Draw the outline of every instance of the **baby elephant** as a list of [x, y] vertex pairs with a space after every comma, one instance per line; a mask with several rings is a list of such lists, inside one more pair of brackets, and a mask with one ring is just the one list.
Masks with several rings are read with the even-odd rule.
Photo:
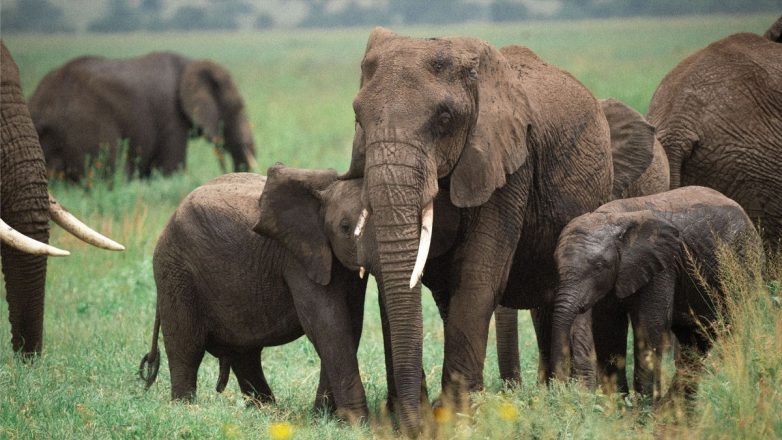
[[[160, 361], [157, 339], [161, 325], [170, 370], [172, 399], [192, 400], [195, 396], [197, 371], [206, 351], [220, 359], [220, 375], [217, 390], [222, 392], [232, 368], [243, 394], [268, 402], [275, 400], [261, 368], [261, 352], [264, 347], [284, 344], [306, 334], [315, 347], [322, 363], [316, 407], [327, 405], [347, 420], [357, 420], [367, 415], [365, 392], [360, 379], [356, 355], [361, 332], [366, 281], [334, 259], [334, 253], [352, 262], [356, 255], [345, 253], [352, 249], [351, 236], [356, 220], [343, 217], [339, 200], [358, 200], [361, 186], [350, 181], [338, 181], [334, 170], [297, 170], [274, 167], [269, 170], [269, 178], [249, 173], [228, 174], [210, 181], [187, 196], [170, 219], [158, 241], [153, 260], [158, 303], [151, 351], [142, 360], [139, 372], [149, 388], [155, 380]], [[295, 235], [279, 230], [280, 218], [296, 219], [300, 228]], [[274, 197], [258, 205], [263, 188], [274, 188]], [[270, 231], [283, 239], [269, 238]]]
[[[737, 203], [718, 192], [704, 187], [691, 186], [649, 196], [617, 200], [603, 205], [595, 211], [573, 219], [562, 231], [555, 254], [560, 279], [556, 294], [551, 353], [555, 378], [568, 379], [570, 348], [569, 335], [576, 316], [591, 309], [596, 302], [607, 295], [614, 294], [629, 312], [633, 329], [635, 361], [634, 387], [637, 392], [652, 396], [656, 402], [661, 396], [660, 364], [668, 333], [671, 329], [682, 346], [682, 358], [671, 386], [672, 394], [682, 392], [689, 396], [695, 391], [694, 385], [685, 379], [684, 372], [697, 370], [715, 335], [713, 331], [719, 299], [711, 297], [708, 292], [726, 293], [719, 290], [718, 243], [722, 243], [742, 257], [761, 250], [760, 239], [747, 215]], [[615, 341], [606, 332], [595, 337], [598, 363], [604, 365], [611, 360], [600, 358], [601, 347], [625, 343], [626, 333], [617, 328]], [[693, 267], [699, 268], [700, 274], [693, 273]]]

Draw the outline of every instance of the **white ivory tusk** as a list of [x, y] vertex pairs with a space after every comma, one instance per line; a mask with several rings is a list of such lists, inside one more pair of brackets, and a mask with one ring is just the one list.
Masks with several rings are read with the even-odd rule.
[[418, 253], [410, 281], [410, 289], [414, 288], [421, 278], [423, 274], [423, 270], [427, 259], [430, 248], [432, 234], [433, 220], [433, 201], [431, 201], [422, 209], [421, 220], [421, 229]]
[[79, 220], [69, 212], [49, 193], [49, 211], [51, 219], [61, 227], [76, 237], [85, 242], [94, 246], [108, 250], [119, 251], [125, 250], [124, 246], [105, 236], [95, 231]]
[[366, 271], [365, 267], [361, 266], [359, 272], [359, 276], [362, 280], [364, 278]]
[[60, 256], [69, 256], [69, 252], [38, 241], [27, 236], [14, 229], [2, 220], [0, 218], [0, 241], [23, 252], [39, 255]]
[[354, 237], [359, 237], [363, 231], [365, 224], [369, 214], [368, 209], [364, 208], [361, 213], [356, 225], [354, 232]]

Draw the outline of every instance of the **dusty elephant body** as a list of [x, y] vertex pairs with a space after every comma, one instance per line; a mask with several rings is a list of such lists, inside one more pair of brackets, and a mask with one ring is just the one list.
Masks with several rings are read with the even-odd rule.
[[449, 189], [450, 200], [465, 225], [445, 264], [427, 267], [427, 274], [445, 285], [435, 293], [446, 313], [443, 390], [460, 401], [459, 390], [480, 390], [490, 316], [501, 299], [504, 305], [516, 308], [536, 308], [547, 301], [545, 293], [553, 288], [556, 277], [552, 255], [559, 231], [571, 218], [593, 209], [610, 199], [613, 180], [608, 126], [596, 100], [575, 78], [544, 62], [525, 47], [497, 49], [480, 40], [467, 38], [417, 39], [399, 36], [381, 28], [371, 33], [362, 65], [361, 89], [353, 103], [358, 125], [349, 177], [364, 176], [366, 209], [374, 222], [378, 259], [378, 279], [390, 334], [390, 349], [402, 427], [407, 432], [418, 432], [420, 421], [422, 323], [419, 281], [429, 247], [433, 199], [441, 187]]
[[[157, 315], [152, 349], [141, 365], [148, 363], [147, 386], [153, 383], [160, 360], [157, 348], [157, 329], [161, 326], [171, 374], [172, 399], [191, 399], [195, 396], [197, 372], [204, 353], [208, 352], [220, 359], [219, 392], [228, 380], [228, 368], [232, 369], [244, 394], [272, 402], [273, 395], [261, 368], [261, 352], [264, 347], [284, 344], [306, 334], [314, 345], [321, 359], [321, 376], [316, 406], [336, 407], [337, 414], [352, 420], [367, 415], [366, 399], [359, 375], [356, 354], [361, 333], [366, 282], [337, 262], [332, 264], [332, 248], [336, 253], [355, 248], [349, 245], [352, 228], [340, 214], [339, 204], [326, 201], [356, 198], [360, 192], [360, 185], [341, 181], [324, 190], [337, 179], [334, 171], [296, 171], [271, 168], [269, 178], [249, 173], [230, 174], [215, 179], [193, 191], [181, 204], [165, 228], [155, 249], [154, 270], [158, 296]], [[277, 215], [295, 217], [298, 223], [306, 226], [301, 234], [272, 239], [265, 233], [274, 232]], [[280, 198], [268, 198], [259, 207], [259, 198], [265, 186]], [[256, 225], [265, 235], [252, 232]]]
[[138, 58], [126, 59], [108, 59], [100, 57], [80, 57], [45, 75], [30, 99], [30, 111], [41, 140], [49, 172], [76, 182], [84, 176], [86, 160], [102, 158], [108, 160], [108, 166], [114, 166], [119, 141], [128, 140], [127, 171], [137, 171], [144, 178], [155, 169], [167, 174], [185, 166], [187, 141], [197, 132], [232, 156], [235, 171], [247, 170], [254, 165], [254, 146], [249, 124], [244, 114], [244, 101], [226, 69], [211, 61], [189, 59], [175, 53], [153, 53]]
[[686, 58], [664, 78], [656, 90], [649, 106], [648, 119], [657, 127], [659, 139], [666, 151], [670, 162], [672, 188], [689, 185], [700, 185], [714, 188], [738, 202], [758, 225], [773, 247], [782, 236], [782, 201], [779, 197], [782, 187], [778, 174], [782, 159], [782, 72], [782, 17], [763, 36], [747, 33], [734, 34], [718, 41]]
[[[601, 299], [613, 295], [628, 313], [633, 327], [635, 363], [634, 389], [658, 400], [662, 396], [660, 366], [668, 332], [672, 330], [682, 347], [682, 356], [670, 389], [677, 393], [682, 391], [689, 395], [694, 391], [694, 385], [685, 379], [684, 370], [690, 374], [697, 371], [716, 334], [713, 327], [725, 292], [720, 291], [718, 247], [723, 244], [743, 258], [760, 255], [762, 251], [759, 237], [746, 213], [736, 202], [710, 188], [691, 186], [649, 196], [617, 200], [571, 221], [561, 234], [556, 252], [560, 281], [556, 294], [551, 354], [556, 377], [566, 379], [570, 354], [570, 332], [577, 314], [586, 312]], [[700, 274], [692, 273], [693, 266], [699, 268]], [[623, 323], [626, 338], [627, 319]], [[710, 296], [715, 291], [718, 298]]]
[[[623, 103], [614, 99], [599, 100], [601, 107], [610, 127], [611, 137], [612, 160], [614, 176], [613, 198], [637, 197], [667, 191], [669, 187], [669, 167], [665, 153], [660, 143], [656, 140], [654, 128], [639, 113]], [[518, 314], [516, 310], [500, 306], [495, 312], [497, 354], [501, 379], [506, 383], [521, 383], [518, 343]], [[591, 319], [581, 316], [574, 327], [572, 345], [575, 368], [574, 375], [582, 379], [590, 386], [595, 379], [592, 335], [584, 333], [581, 329], [590, 325]], [[614, 299], [608, 296], [594, 307], [593, 313], [596, 318], [593, 326], [595, 335], [610, 336], [614, 328], [608, 329], [602, 328], [606, 319], [617, 323], [616, 313], [624, 313]], [[547, 366], [543, 363], [540, 367], [539, 377], [541, 381], [545, 377]], [[626, 346], [617, 353], [611, 352], [610, 357], [625, 356]], [[628, 324], [625, 320], [625, 333]], [[537, 328], [537, 332], [543, 331]]]
[[13, 350], [25, 355], [38, 354], [42, 348], [45, 286], [47, 255], [68, 255], [68, 252], [47, 245], [49, 234], [49, 221], [54, 220], [78, 237], [88, 242], [108, 249], [119, 250], [124, 249], [121, 245], [97, 234], [76, 220], [49, 195], [43, 154], [22, 93], [18, 69], [5, 44], [0, 43], [2, 53], [0, 59], [0, 180], [2, 224], [0, 228], [2, 268], [6, 286], [6, 297], [9, 307], [9, 320], [11, 324]]

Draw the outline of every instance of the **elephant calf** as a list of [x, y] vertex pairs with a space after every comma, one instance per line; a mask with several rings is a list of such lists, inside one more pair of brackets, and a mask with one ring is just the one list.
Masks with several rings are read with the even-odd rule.
[[[213, 180], [193, 191], [180, 205], [167, 224], [156, 247], [153, 261], [158, 303], [151, 351], [142, 360], [139, 372], [149, 388], [155, 380], [160, 361], [157, 339], [161, 325], [171, 376], [172, 398], [190, 400], [195, 397], [197, 371], [206, 351], [220, 359], [220, 377], [216, 390], [223, 391], [231, 368], [243, 393], [265, 402], [275, 400], [260, 364], [262, 348], [291, 342], [305, 333], [315, 346], [322, 363], [316, 406], [329, 405], [339, 416], [352, 420], [367, 416], [367, 407], [356, 356], [361, 331], [366, 280], [338, 262], [332, 263], [334, 253], [346, 261], [353, 261], [351, 236], [356, 220], [344, 217], [339, 200], [358, 200], [361, 185], [350, 181], [337, 181], [334, 170], [296, 170], [274, 167], [269, 170], [269, 178], [249, 173], [228, 174]], [[280, 218], [295, 219], [300, 231], [293, 233], [280, 230]], [[258, 204], [264, 187], [275, 195]]]
[[[634, 334], [635, 371], [634, 386], [637, 392], [652, 396], [656, 401], [661, 395], [660, 368], [665, 336], [672, 330], [682, 347], [682, 356], [670, 390], [691, 395], [695, 387], [684, 379], [683, 370], [697, 371], [702, 358], [711, 346], [714, 335], [712, 324], [717, 320], [715, 304], [720, 300], [703, 293], [710, 291], [725, 295], [719, 288], [718, 246], [721, 242], [743, 257], [762, 250], [760, 239], [749, 218], [739, 204], [714, 190], [703, 187], [690, 186], [654, 195], [618, 200], [605, 204], [593, 212], [575, 218], [563, 229], [555, 253], [560, 279], [556, 293], [551, 353], [555, 376], [560, 379], [568, 378], [571, 328], [577, 315], [591, 309], [600, 299], [613, 293], [629, 312]], [[601, 348], [625, 343], [625, 333], [617, 330], [613, 341], [606, 332], [595, 339], [599, 364], [610, 360], [600, 358]], [[693, 274], [691, 267], [700, 267], [700, 274]], [[709, 288], [705, 288], [697, 280], [704, 280]]]

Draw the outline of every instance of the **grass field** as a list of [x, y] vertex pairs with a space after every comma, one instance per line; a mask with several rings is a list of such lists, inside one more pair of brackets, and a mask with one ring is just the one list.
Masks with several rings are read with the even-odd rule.
[[[54, 183], [52, 190], [60, 200], [89, 223], [128, 246], [125, 253], [106, 253], [86, 246], [53, 227], [52, 243], [73, 252], [69, 258], [49, 260], [43, 357], [29, 367], [12, 356], [6, 301], [0, 301], [0, 438], [266, 438], [275, 423], [290, 423], [295, 438], [367, 438], [393, 435], [382, 417], [367, 426], [351, 428], [311, 410], [320, 367], [314, 348], [303, 338], [286, 346], [267, 349], [263, 352], [264, 370], [279, 404], [258, 411], [245, 408], [234, 378], [222, 395], [214, 392], [218, 362], [207, 355], [198, 374], [200, 387], [197, 405], [169, 403], [169, 378], [165, 356], [157, 383], [146, 393], [136, 377], [137, 364], [149, 347], [155, 306], [152, 253], [160, 230], [181, 199], [194, 188], [220, 173], [209, 145], [200, 141], [190, 144], [187, 171], [167, 179], [155, 178], [142, 182], [117, 180], [111, 191], [105, 183], [96, 182], [90, 191]], [[454, 414], [436, 433], [441, 438], [645, 438], [675, 436], [697, 438], [782, 438], [782, 320], [777, 283], [768, 285], [737, 270], [730, 288], [738, 292], [731, 335], [723, 340], [710, 357], [695, 411], [686, 423], [672, 415], [660, 416], [635, 400], [586, 392], [574, 386], [535, 386], [537, 355], [528, 313], [521, 312], [522, 388], [501, 393], [492, 332], [485, 371], [487, 391], [475, 395], [471, 414]], [[134, 56], [155, 50], [174, 50], [193, 57], [210, 57], [228, 67], [244, 95], [254, 130], [261, 173], [278, 160], [290, 166], [347, 168], [353, 131], [352, 101], [358, 86], [359, 66], [369, 29], [272, 31], [259, 33], [86, 35], [4, 35], [6, 44], [18, 62], [27, 96], [47, 71], [78, 55]], [[662, 77], [686, 55], [716, 39], [740, 31], [763, 32], [777, 17], [768, 15], [551, 22], [394, 29], [415, 36], [466, 35], [481, 37], [496, 45], [523, 44], [579, 79], [599, 97], [617, 97], [643, 112]], [[382, 344], [374, 283], [370, 285], [359, 361], [371, 411], [378, 413], [386, 394]], [[424, 293], [424, 365], [432, 399], [439, 391], [444, 330], [430, 296]], [[768, 276], [779, 281], [782, 270], [769, 270]]]

